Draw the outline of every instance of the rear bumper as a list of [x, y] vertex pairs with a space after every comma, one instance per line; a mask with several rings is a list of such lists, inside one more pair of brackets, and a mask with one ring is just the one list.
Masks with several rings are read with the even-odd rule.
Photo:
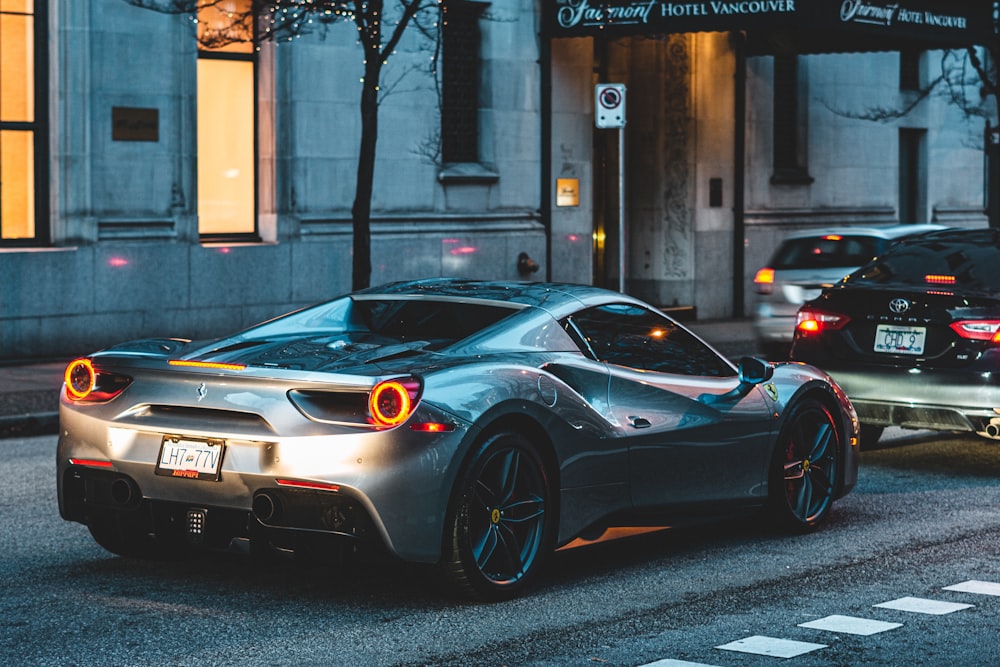
[[87, 524], [102, 516], [119, 515], [143, 532], [155, 534], [166, 543], [213, 549], [228, 549], [237, 540], [260, 541], [279, 548], [294, 550], [300, 535], [322, 535], [339, 538], [350, 538], [377, 545], [380, 541], [372, 519], [359, 502], [341, 494], [301, 489], [269, 489], [255, 493], [252, 510], [201, 503], [154, 500], [144, 497], [139, 481], [122, 473], [79, 466], [70, 466], [64, 470], [60, 481], [62, 514], [65, 519]]
[[926, 371], [918, 369], [873, 368], [872, 370], [826, 369], [850, 397], [862, 423], [880, 426], [898, 426], [902, 428], [984, 432], [993, 420], [1000, 421], [1000, 375], [991, 372], [977, 373], [970, 371]]

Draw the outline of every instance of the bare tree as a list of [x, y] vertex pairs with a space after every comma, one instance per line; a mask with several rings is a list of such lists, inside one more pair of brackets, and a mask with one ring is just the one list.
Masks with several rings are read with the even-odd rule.
[[[917, 90], [914, 95], [903, 104], [898, 106], [874, 105], [858, 111], [828, 107], [839, 115], [851, 118], [876, 121], [891, 121], [905, 117], [930, 96], [939, 95], [961, 110], [967, 118], [980, 118], [988, 121], [995, 118], [997, 112], [998, 92], [998, 78], [997, 65], [1000, 61], [1000, 44], [990, 44], [981, 51], [979, 47], [969, 47], [965, 49], [940, 51], [940, 73], [925, 85]], [[989, 54], [984, 61], [982, 53]]]
[[390, 0], [390, 15], [385, 12], [385, 0], [220, 0], [123, 0], [131, 5], [163, 13], [197, 15], [202, 10], [212, 10], [224, 20], [210, 24], [198, 23], [197, 40], [207, 48], [217, 48], [237, 42], [284, 42], [309, 33], [325, 34], [331, 24], [350, 21], [356, 25], [363, 56], [363, 73], [360, 101], [361, 134], [354, 202], [352, 206], [353, 246], [352, 290], [369, 286], [371, 274], [371, 244], [370, 223], [378, 129], [379, 91], [383, 67], [409, 27], [413, 26], [426, 37], [436, 38], [444, 5], [438, 0]]

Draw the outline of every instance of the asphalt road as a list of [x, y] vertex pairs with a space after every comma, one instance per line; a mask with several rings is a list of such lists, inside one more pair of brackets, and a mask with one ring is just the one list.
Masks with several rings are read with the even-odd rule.
[[[142, 562], [113, 557], [94, 545], [85, 527], [61, 521], [55, 504], [54, 436], [0, 440], [0, 665], [303, 665], [620, 666], [701, 664], [725, 666], [795, 665], [1000, 665], [1000, 445], [973, 438], [889, 431], [883, 448], [864, 453], [859, 488], [835, 507], [831, 522], [817, 533], [792, 537], [775, 533], [760, 521], [729, 522], [695, 530], [665, 531], [557, 553], [542, 586], [529, 596], [499, 605], [456, 602], [440, 592], [432, 570], [375, 562], [310, 568], [287, 562], [265, 568], [242, 556], [224, 554], [186, 562]], [[777, 651], [806, 649], [810, 652], [784, 659], [773, 656]], [[731, 648], [756, 648], [772, 655], [737, 652]]]

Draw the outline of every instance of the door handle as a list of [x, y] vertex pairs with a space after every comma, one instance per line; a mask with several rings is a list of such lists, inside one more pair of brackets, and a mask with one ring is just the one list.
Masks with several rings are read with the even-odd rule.
[[639, 429], [648, 428], [651, 426], [651, 422], [647, 419], [642, 417], [633, 415], [627, 417], [628, 423], [633, 427]]

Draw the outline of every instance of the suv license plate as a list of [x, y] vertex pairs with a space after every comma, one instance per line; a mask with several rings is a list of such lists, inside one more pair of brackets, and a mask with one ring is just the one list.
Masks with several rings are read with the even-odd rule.
[[888, 325], [877, 325], [874, 344], [874, 351], [880, 353], [919, 355], [924, 353], [926, 331], [926, 327], [908, 327]]
[[155, 473], [159, 475], [214, 481], [219, 480], [223, 453], [223, 443], [219, 441], [207, 441], [165, 437], [162, 442]]

